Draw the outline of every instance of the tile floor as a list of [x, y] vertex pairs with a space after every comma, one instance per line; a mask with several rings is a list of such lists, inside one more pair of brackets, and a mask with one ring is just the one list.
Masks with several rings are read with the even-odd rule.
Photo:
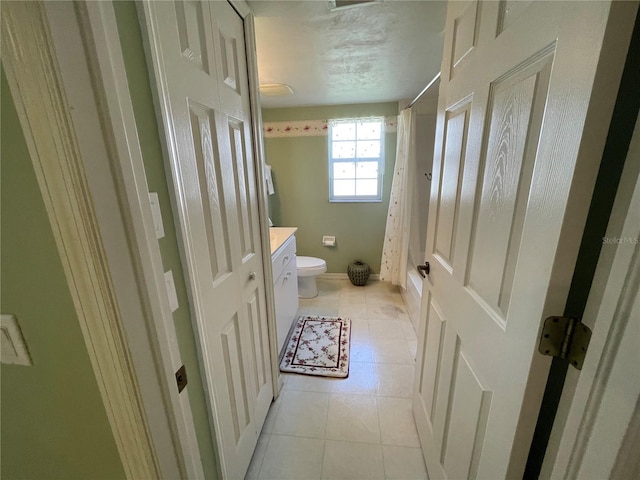
[[415, 365], [416, 335], [398, 290], [385, 282], [370, 281], [365, 287], [355, 287], [347, 280], [319, 279], [319, 296], [309, 300], [300, 300], [299, 314], [344, 316], [352, 319], [350, 375], [344, 380], [284, 373], [284, 386], [278, 399], [272, 404], [246, 477], [247, 480], [376, 479], [397, 479], [410, 480], [427, 478], [411, 408], [411, 396]]

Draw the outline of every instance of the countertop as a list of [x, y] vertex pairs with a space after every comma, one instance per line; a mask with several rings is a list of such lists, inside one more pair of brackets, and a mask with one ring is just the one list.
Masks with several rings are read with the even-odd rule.
[[290, 237], [297, 231], [297, 227], [270, 227], [270, 240], [271, 254], [273, 255], [286, 241]]

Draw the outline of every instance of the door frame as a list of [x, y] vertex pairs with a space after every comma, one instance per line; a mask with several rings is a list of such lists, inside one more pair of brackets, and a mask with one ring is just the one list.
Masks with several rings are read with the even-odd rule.
[[[582, 371], [572, 370], [568, 373], [560, 402], [561, 422], [554, 422], [552, 448], [548, 449], [545, 456], [541, 478], [577, 478], [605, 392], [627, 325], [631, 324], [630, 318], [632, 305], [638, 294], [638, 282], [640, 271], [637, 219], [640, 209], [640, 116], [635, 121], [635, 128], [615, 197], [593, 281], [583, 318], [584, 322], [593, 332]], [[626, 430], [627, 439], [636, 444], [640, 439], [640, 421], [629, 422], [628, 429], [621, 428], [622, 422], [613, 422], [619, 427], [612, 429], [618, 434], [621, 445], [614, 468], [618, 475], [613, 478], [628, 478], [623, 473], [637, 459], [637, 450], [631, 445], [622, 444]], [[625, 412], [620, 415], [630, 414], [629, 420], [634, 413]], [[636, 405], [635, 416], [639, 413]]]
[[[125, 323], [129, 314], [139, 315], [142, 305], [141, 298], [132, 297], [124, 302], [115, 281], [117, 274], [110, 267], [113, 260], [99, 229], [103, 224], [92, 201], [92, 190], [76, 124], [73, 120], [68, 88], [63, 79], [63, 70], [88, 71], [85, 64], [59, 65], [58, 55], [62, 48], [83, 46], [83, 39], [78, 30], [70, 30], [64, 38], [54, 37], [50, 6], [40, 2], [13, 2], [3, 6], [2, 19], [3, 65], [54, 236], [90, 360], [126, 477], [130, 479], [165, 477], [179, 466], [174, 454], [161, 461], [158, 455], [168, 453], [160, 447], [167, 432], [156, 428], [163, 420], [150, 416], [145, 404], [143, 390], [150, 386], [141, 382], [130, 350], [131, 342]], [[76, 15], [72, 13], [65, 25], [78, 28]], [[84, 115], [94, 121], [97, 110]], [[97, 107], [97, 99], [89, 97], [88, 102]], [[132, 285], [135, 292], [142, 283]], [[113, 227], [123, 227], [116, 222]]]
[[[178, 395], [173, 374], [182, 363], [164, 281], [163, 268], [148, 197], [148, 188], [112, 2], [88, 2], [55, 4], [29, 2], [3, 12], [4, 64], [45, 202], [99, 388], [127, 478], [205, 478], [187, 390]], [[254, 157], [258, 187], [261, 238], [269, 238], [263, 165], [262, 128], [258, 98], [253, 15], [243, 0], [229, 2], [244, 19], [250, 83]], [[270, 346], [275, 338], [273, 284], [265, 281]], [[90, 95], [93, 110], [74, 119], [73, 105], [84, 95]], [[50, 124], [39, 119], [65, 118], [49, 131]], [[269, 245], [262, 241], [263, 259], [270, 259]], [[265, 279], [271, 276], [271, 261], [264, 261]], [[101, 145], [86, 139], [92, 133], [101, 138]], [[271, 347], [272, 364], [277, 366], [277, 357]], [[87, 58], [89, 63], [74, 62], [73, 58]], [[90, 133], [85, 125], [93, 122], [94, 129]], [[278, 383], [277, 367], [271, 380]], [[25, 43], [11, 39], [33, 38]], [[162, 399], [163, 408], [157, 409], [158, 398]], [[108, 177], [107, 186], [99, 186]]]
[[[95, 58], [96, 83], [102, 90], [95, 95], [104, 101], [104, 111], [100, 112], [112, 130], [114, 154], [114, 177], [123, 179], [116, 188], [131, 220], [122, 228], [131, 230], [134, 260], [141, 270], [137, 288], [144, 290], [145, 301], [150, 309], [149, 320], [146, 325], [138, 324], [132, 328], [146, 329], [151, 340], [148, 348], [158, 355], [142, 366], [141, 371], [155, 370], [160, 373], [159, 382], [165, 396], [165, 415], [172, 420], [171, 439], [166, 436], [161, 440], [167, 443], [170, 439], [175, 445], [179, 463], [186, 478], [204, 478], [204, 474], [187, 389], [179, 395], [175, 385], [174, 373], [182, 363], [172, 316], [167, 297], [161, 257], [149, 201], [145, 171], [115, 17], [112, 2], [98, 2], [84, 1], [79, 8], [84, 25], [83, 37], [90, 50], [89, 55]], [[255, 41], [255, 23], [253, 13], [244, 0], [227, 0], [243, 19], [249, 84], [252, 140], [257, 188], [260, 235], [263, 240], [269, 238], [268, 206], [264, 169], [264, 147], [262, 121], [258, 90], [259, 85]], [[274, 396], [278, 394], [278, 386], [280, 382], [276, 344], [274, 283], [264, 280]], [[272, 277], [270, 245], [264, 240], [261, 244], [265, 279]], [[149, 52], [142, 9], [138, 7], [138, 13], [143, 33], [143, 43]], [[141, 338], [132, 338], [129, 342], [129, 349], [139, 348]], [[219, 440], [211, 424], [210, 432], [214, 445]], [[175, 213], [175, 192], [170, 187], [169, 192]], [[205, 393], [208, 412], [214, 411], [211, 401]], [[151, 422], [161, 423], [162, 419], [153, 420], [153, 413], [146, 409]], [[165, 138], [160, 134], [160, 139], [166, 157]], [[157, 96], [156, 86], [152, 84], [152, 93]], [[168, 451], [158, 457], [160, 463]], [[221, 461], [215, 459], [219, 470]], [[201, 342], [194, 331], [196, 342]], [[151, 69], [150, 58], [147, 67]]]
[[[563, 315], [585, 319], [587, 326], [594, 328], [595, 319], [585, 309], [588, 303], [593, 304], [597, 286], [597, 268], [603, 261], [604, 250], [602, 237], [606, 235], [615, 217], [614, 202], [622, 194], [623, 184], [628, 174], [638, 175], [624, 166], [631, 161], [627, 150], [633, 142], [633, 137], [639, 134], [633, 130], [636, 123], [640, 98], [635, 98], [632, 93], [639, 79], [637, 53], [640, 46], [640, 13], [636, 3], [635, 11], [622, 12], [623, 17], [636, 18], [630, 42], [622, 42], [612, 50], [626, 50], [626, 56], [604, 148], [591, 206], [588, 215], [570, 291]], [[575, 384], [584, 373], [570, 368], [564, 361], [554, 358], [552, 364], [526, 468], [526, 475], [547, 478], [549, 474], [550, 466], [556, 456], [560, 436], [567, 420], [567, 414], [575, 389]], [[604, 84], [613, 85], [613, 80], [603, 77]]]
[[[155, 371], [165, 411], [158, 412], [151, 408], [144, 408], [151, 425], [161, 423], [166, 416], [171, 428], [163, 437], [154, 439], [158, 453], [158, 462], [164, 462], [164, 455], [175, 457], [181, 475], [187, 478], [203, 479], [204, 475], [188, 390], [178, 393], [174, 374], [182, 364], [172, 313], [168, 300], [162, 261], [149, 199], [149, 191], [118, 31], [113, 3], [85, 1], [78, 4], [77, 10], [87, 57], [93, 60], [90, 69], [95, 72], [93, 80], [97, 102], [102, 102], [101, 120], [111, 134], [112, 168], [115, 185], [126, 219], [122, 227], [130, 238], [132, 261], [138, 268], [137, 288], [142, 291], [143, 300], [148, 307], [148, 317], [145, 323], [128, 317], [123, 321], [129, 335], [128, 346], [131, 351], [138, 350], [143, 344], [152, 354], [139, 363], [138, 382], [142, 384], [149, 372]], [[110, 227], [103, 230], [104, 243], [109, 242], [113, 219], [97, 219]], [[104, 202], [104, 192], [93, 191], [94, 198], [99, 197]], [[97, 173], [93, 167], [86, 172], [89, 177]], [[114, 277], [120, 275], [118, 266], [112, 269]], [[169, 479], [172, 471], [166, 468], [162, 471]], [[164, 449], [158, 448], [158, 442], [167, 444]], [[75, 92], [76, 88], [71, 85], [68, 91]], [[146, 334], [136, 331], [146, 329]], [[173, 443], [173, 451], [168, 443]]]
[[[112, 2], [89, 2], [67, 3], [67, 15], [55, 15], [56, 3], [17, 2], [2, 9], [3, 62], [56, 241], [99, 389], [127, 478], [205, 478], [187, 390], [178, 395], [173, 374], [181, 363], [173, 321], [167, 298], [161, 258], [148, 196], [148, 188]], [[252, 138], [258, 195], [261, 239], [269, 238], [262, 124], [260, 112], [253, 13], [244, 0], [228, 0], [244, 21], [250, 96]], [[74, 125], [70, 103], [81, 94], [90, 95], [95, 133], [104, 143], [90, 145], [99, 150], [108, 164], [98, 173], [87, 167], [97, 153], [81, 149], [81, 121]], [[276, 397], [281, 380], [277, 364], [273, 283], [264, 281], [274, 393]], [[261, 242], [265, 279], [273, 275], [268, 242]], [[89, 59], [91, 65], [68, 58], [65, 63], [57, 61], [69, 50]], [[112, 193], [96, 188], [101, 173], [107, 179]], [[55, 130], [44, 118], [57, 118]], [[131, 359], [136, 351], [147, 352], [141, 358]], [[157, 398], [162, 398], [163, 408], [157, 409]]]

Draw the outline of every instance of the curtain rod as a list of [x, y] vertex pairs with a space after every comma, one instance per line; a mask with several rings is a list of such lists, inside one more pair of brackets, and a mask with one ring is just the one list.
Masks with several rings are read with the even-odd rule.
[[438, 81], [440, 77], [440, 71], [429, 83], [414, 99], [414, 100], [409, 103], [406, 108], [410, 108]]

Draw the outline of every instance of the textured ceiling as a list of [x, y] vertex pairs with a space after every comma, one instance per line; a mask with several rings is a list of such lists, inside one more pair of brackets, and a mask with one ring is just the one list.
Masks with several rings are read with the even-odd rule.
[[295, 95], [288, 97], [262, 97], [261, 104], [265, 108], [395, 101], [414, 98], [440, 70], [446, 2], [418, 0], [385, 0], [384, 2], [330, 12], [328, 0], [254, 0], [249, 2], [255, 14], [259, 77], [261, 84], [284, 83], [292, 87]]

